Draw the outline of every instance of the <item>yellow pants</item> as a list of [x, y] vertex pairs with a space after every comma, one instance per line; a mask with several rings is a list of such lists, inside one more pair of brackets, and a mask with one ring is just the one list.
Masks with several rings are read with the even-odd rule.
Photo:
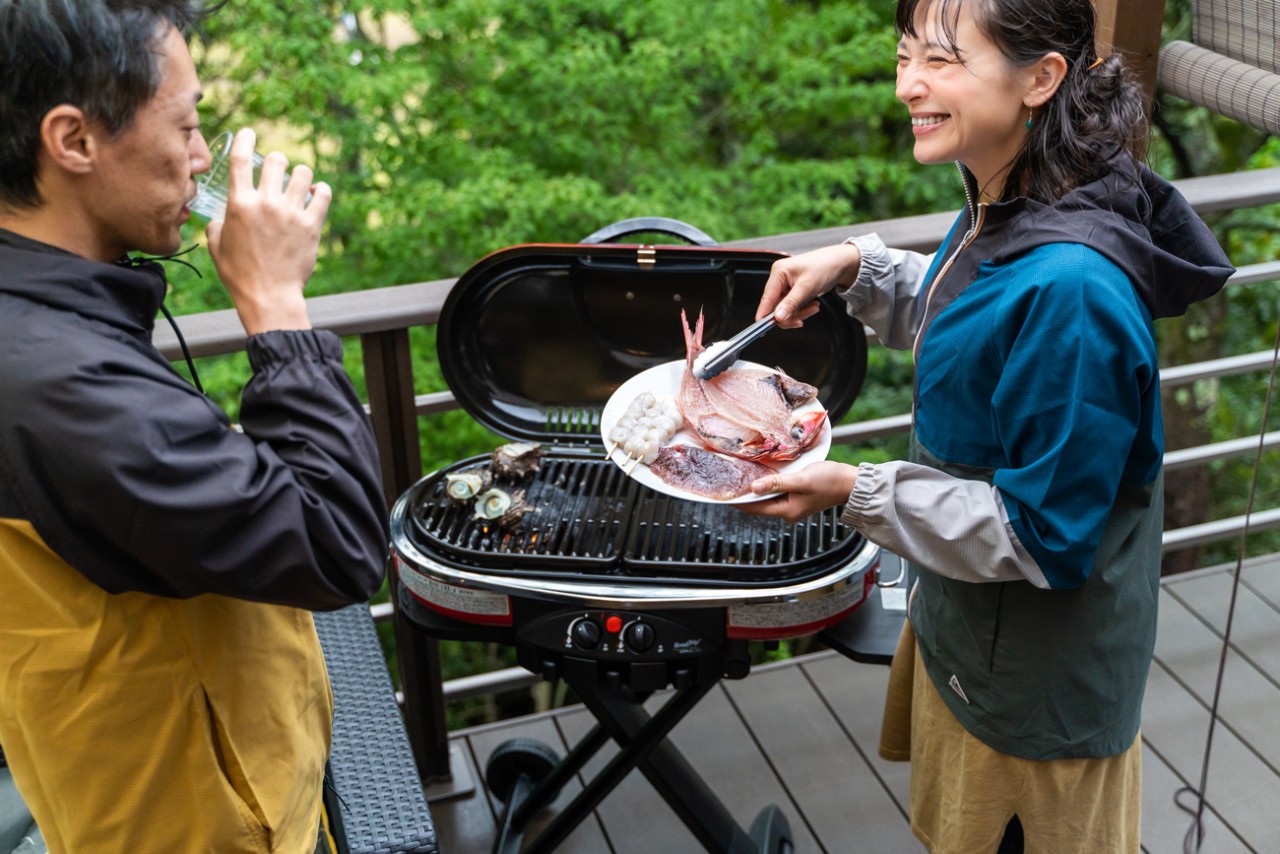
[[886, 704], [880, 754], [890, 760], [911, 759], [910, 812], [912, 831], [933, 854], [990, 854], [995, 851], [1012, 816], [1018, 816], [1024, 832], [1026, 854], [1138, 854], [1140, 847], [1141, 738], [1120, 755], [1097, 759], [1030, 760], [995, 751], [967, 732], [945, 705], [924, 669], [908, 623], [895, 654]]

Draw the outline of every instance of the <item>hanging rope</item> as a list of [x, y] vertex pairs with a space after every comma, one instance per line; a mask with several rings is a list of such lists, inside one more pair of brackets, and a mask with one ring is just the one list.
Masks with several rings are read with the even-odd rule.
[[[195, 250], [199, 244], [193, 244], [187, 248], [168, 256], [127, 256], [119, 262], [119, 266], [139, 267], [150, 263], [172, 261], [187, 267], [199, 278], [203, 278], [199, 269], [181, 257]], [[175, 334], [177, 340], [191, 375], [192, 383], [199, 392], [203, 394], [204, 390], [184, 337], [176, 321], [162, 300], [160, 309]]]
[[173, 316], [167, 307], [161, 302], [160, 309], [174, 332], [189, 370], [193, 384], [198, 391], [203, 394], [204, 390], [191, 355], [181, 331]]
[[[1274, 350], [1253, 472], [1234, 572], [1228, 611], [1210, 714], [1210, 718], [1198, 790], [1185, 786], [1175, 792], [1174, 801], [1178, 808], [1193, 815], [1193, 820], [1184, 838], [1183, 848], [1185, 854], [1198, 854], [1205, 836], [1203, 819], [1206, 802], [1205, 796], [1214, 734], [1218, 717], [1221, 693], [1245, 551], [1260, 473], [1280, 353], [1280, 324], [1277, 324], [1277, 337]], [[1194, 799], [1194, 806], [1185, 803], [1189, 799]]]

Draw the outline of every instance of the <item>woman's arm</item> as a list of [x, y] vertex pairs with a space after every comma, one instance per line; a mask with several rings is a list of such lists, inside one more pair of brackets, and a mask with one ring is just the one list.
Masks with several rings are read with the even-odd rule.
[[858, 248], [861, 260], [856, 279], [849, 286], [837, 289], [837, 294], [847, 302], [849, 312], [875, 331], [882, 343], [893, 349], [907, 349], [912, 346], [919, 323], [918, 297], [934, 256], [886, 247], [876, 233], [851, 238], [846, 242]]

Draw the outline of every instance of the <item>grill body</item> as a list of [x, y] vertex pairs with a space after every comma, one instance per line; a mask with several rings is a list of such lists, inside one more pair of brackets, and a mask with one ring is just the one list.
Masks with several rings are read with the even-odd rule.
[[[642, 487], [603, 456], [599, 415], [615, 388], [642, 370], [685, 356], [678, 315], [682, 307], [707, 314], [707, 341], [724, 338], [749, 324], [776, 253], [713, 247], [572, 244], [514, 246], [483, 259], [458, 280], [446, 301], [437, 333], [441, 368], [460, 403], [482, 424], [511, 439], [541, 443], [547, 449], [535, 474], [502, 487], [521, 491], [533, 509], [509, 529], [479, 519], [445, 493], [446, 475], [487, 467], [488, 456], [466, 459], [425, 477], [398, 498], [390, 516], [397, 619], [434, 638], [496, 642], [515, 646], [519, 664], [548, 679], [567, 682], [600, 723], [562, 762], [550, 763], [550, 748], [498, 750], [485, 774], [495, 795], [509, 803], [494, 851], [552, 851], [631, 769], [639, 768], [709, 851], [783, 851], [790, 842], [785, 817], [772, 805], [744, 832], [665, 736], [720, 678], [743, 678], [750, 670], [748, 641], [800, 637], [841, 623], [874, 591], [880, 552], [830, 510], [795, 524], [745, 514], [731, 506], [686, 501]], [[831, 295], [803, 330], [765, 336], [742, 355], [815, 384], [833, 422], [853, 403], [865, 373], [866, 336]], [[520, 849], [522, 827], [611, 738], [620, 751], [536, 839]], [[671, 686], [675, 691], [652, 717], [643, 706], [650, 694]], [[673, 234], [694, 235], [687, 225], [660, 220]]]

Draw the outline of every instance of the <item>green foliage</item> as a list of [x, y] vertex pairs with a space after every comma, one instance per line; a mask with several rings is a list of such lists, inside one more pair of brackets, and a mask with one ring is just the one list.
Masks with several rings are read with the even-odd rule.
[[540, 5], [508, 0], [282, 3], [257, 1], [230, 5], [207, 23], [207, 50], [197, 51], [215, 117], [208, 130], [245, 124], [276, 128], [335, 190], [324, 266], [312, 282], [315, 293], [455, 276], [481, 256], [505, 245], [533, 241], [573, 241], [616, 219], [656, 213], [692, 222], [722, 240], [899, 215], [903, 193], [924, 205], [935, 200], [931, 183], [917, 184], [919, 168], [896, 157], [910, 133], [893, 98], [892, 34], [888, 6], [853, 1], [812, 6], [785, 2], [631, 3], [572, 0]]
[[[891, 7], [854, 0], [823, 4], [772, 1], [638, 4], [576, 0], [531, 5], [517, 0], [364, 0], [312, 3], [248, 0], [228, 5], [210, 19], [194, 49], [206, 93], [205, 133], [252, 124], [263, 143], [311, 165], [336, 191], [320, 261], [307, 293], [313, 295], [457, 276], [478, 259], [503, 246], [532, 241], [573, 242], [610, 222], [633, 216], [660, 215], [686, 220], [722, 240], [844, 224], [958, 205], [957, 182], [936, 180], [900, 153], [910, 144], [910, 132], [893, 92]], [[460, 412], [424, 419], [422, 452], [426, 471], [500, 441]], [[231, 308], [204, 250], [189, 256], [201, 275], [175, 269], [171, 305], [177, 314]], [[414, 331], [415, 384], [420, 393], [444, 389], [434, 354], [434, 331]], [[247, 368], [200, 368], [216, 398], [231, 409]], [[348, 365], [360, 383], [359, 351], [349, 346]]]

